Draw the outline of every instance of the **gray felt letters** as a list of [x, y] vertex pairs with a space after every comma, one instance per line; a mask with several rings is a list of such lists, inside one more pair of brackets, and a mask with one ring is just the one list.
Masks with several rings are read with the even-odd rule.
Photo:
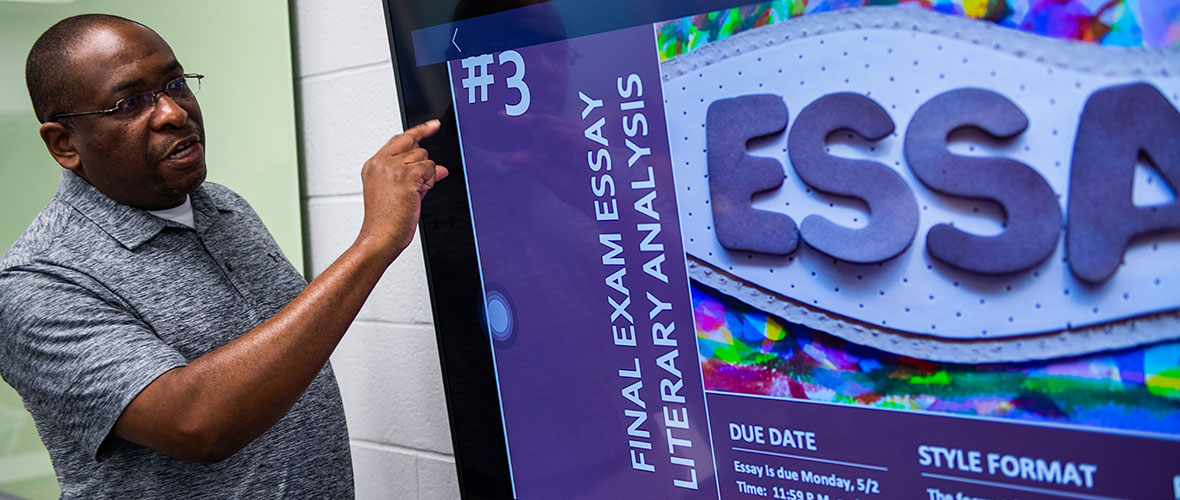
[[1075, 143], [1070, 181], [1069, 214], [1066, 250], [1072, 272], [1078, 279], [1094, 283], [1105, 281], [1117, 270], [1127, 246], [1136, 237], [1180, 228], [1180, 202], [1176, 201], [1160, 206], [1138, 207], [1133, 204], [1133, 179], [1136, 163], [1141, 158], [1156, 168], [1174, 190], [1180, 181], [1180, 114], [1156, 88], [1146, 82], [1105, 88], [1092, 94], [1083, 110]]
[[805, 107], [798, 116], [789, 134], [789, 157], [794, 168], [803, 181], [813, 188], [827, 193], [858, 198], [866, 203], [870, 216], [867, 227], [857, 229], [841, 226], [819, 215], [808, 216], [802, 221], [800, 231], [805, 242], [822, 252], [836, 258], [857, 263], [881, 262], [899, 255], [909, 247], [916, 233], [919, 219], [917, 203], [907, 184], [898, 173], [886, 166], [873, 161], [849, 159], [828, 155], [825, 150], [828, 136], [835, 131], [848, 130], [872, 141], [883, 139], [894, 131], [894, 123], [886, 111], [870, 98], [855, 93], [838, 93], [824, 96]]
[[777, 159], [752, 156], [745, 151], [749, 139], [782, 132], [788, 123], [788, 110], [781, 97], [771, 94], [758, 94], [718, 100], [710, 104], [707, 113], [707, 158], [711, 201], [716, 235], [721, 245], [730, 250], [747, 251], [786, 256], [798, 248], [798, 229], [793, 219], [787, 215], [752, 208], [752, 196], [757, 193], [775, 189], [781, 186], [785, 177], [782, 165]]
[[1005, 274], [1029, 269], [1053, 254], [1062, 226], [1062, 212], [1052, 188], [1035, 170], [1013, 159], [971, 157], [952, 154], [946, 147], [948, 137], [955, 130], [966, 127], [975, 128], [998, 139], [1012, 139], [1027, 129], [1028, 121], [1022, 110], [1004, 96], [985, 89], [965, 88], [942, 93], [920, 106], [909, 124], [904, 143], [904, 153], [911, 168], [922, 183], [935, 191], [951, 196], [989, 200], [998, 203], [1006, 214], [1006, 228], [996, 236], [982, 236], [959, 230], [948, 224], [937, 224], [927, 232], [927, 248], [932, 256], [961, 269], [984, 274]]

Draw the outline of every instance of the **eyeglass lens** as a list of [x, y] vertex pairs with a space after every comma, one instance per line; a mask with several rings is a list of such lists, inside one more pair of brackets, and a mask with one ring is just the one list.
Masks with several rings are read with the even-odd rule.
[[[200, 86], [200, 79], [182, 76], [167, 83], [162, 91], [145, 91], [134, 94], [118, 102], [116, 106], [115, 114], [124, 118], [138, 116], [149, 108], [154, 106], [159, 92], [167, 93], [170, 98], [179, 103], [191, 103]], [[189, 84], [195, 80], [196, 90]]]

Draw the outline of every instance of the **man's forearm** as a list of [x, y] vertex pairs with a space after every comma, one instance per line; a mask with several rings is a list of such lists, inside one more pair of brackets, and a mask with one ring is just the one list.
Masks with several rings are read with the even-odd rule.
[[389, 263], [387, 257], [355, 244], [314, 280], [287, 306], [276, 315], [241, 337], [181, 368], [170, 370], [157, 379], [128, 406], [116, 424], [114, 433], [121, 438], [144, 445], [180, 459], [205, 463], [215, 462], [228, 457], [274, 425], [291, 407], [321, 370]]
[[275, 316], [235, 340], [192, 361], [189, 365], [165, 372], [133, 399], [116, 422], [113, 435], [180, 459], [205, 463], [220, 461], [250, 443], [281, 419], [309, 386], [328, 359], [385, 270], [412, 240], [422, 197], [436, 181], [446, 176], [445, 168], [434, 165], [417, 145], [417, 140], [437, 130], [437, 122], [418, 126], [390, 140], [365, 166], [361, 173], [365, 184], [365, 217], [358, 240]]

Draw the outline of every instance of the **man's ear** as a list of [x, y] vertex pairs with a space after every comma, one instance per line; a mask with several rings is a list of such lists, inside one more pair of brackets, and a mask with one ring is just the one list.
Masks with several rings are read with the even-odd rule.
[[40, 135], [49, 152], [64, 169], [76, 170], [81, 164], [81, 158], [73, 142], [73, 132], [59, 122], [51, 122], [42, 123], [39, 130]]

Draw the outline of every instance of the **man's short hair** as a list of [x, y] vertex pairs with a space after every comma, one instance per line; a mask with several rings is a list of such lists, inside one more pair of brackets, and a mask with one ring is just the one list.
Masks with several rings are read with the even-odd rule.
[[27, 58], [25, 72], [26, 82], [35, 115], [42, 124], [48, 121], [57, 114], [76, 111], [68, 108], [73, 104], [67, 98], [69, 86], [88, 82], [70, 82], [70, 57], [77, 44], [88, 34], [99, 28], [123, 24], [143, 25], [135, 21], [118, 16], [103, 14], [84, 14], [67, 18], [57, 23], [44, 32], [33, 45]]

